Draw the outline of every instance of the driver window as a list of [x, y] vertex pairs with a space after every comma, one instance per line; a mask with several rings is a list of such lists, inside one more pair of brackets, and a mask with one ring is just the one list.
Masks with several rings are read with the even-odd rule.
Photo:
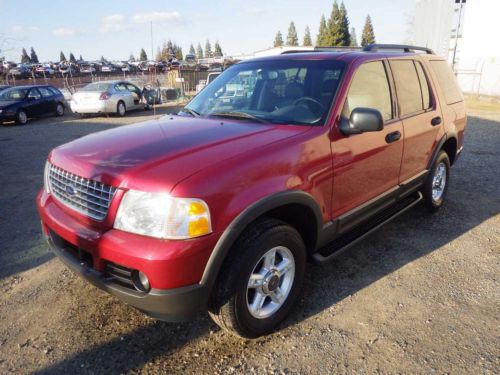
[[41, 95], [38, 91], [37, 89], [32, 89], [29, 91], [28, 98], [37, 100], [41, 99]]
[[370, 108], [380, 111], [384, 120], [389, 120], [393, 118], [390, 90], [386, 72], [382, 61], [375, 61], [366, 63], [360, 66], [356, 72], [351, 84], [344, 106], [342, 114], [344, 118], [349, 118], [352, 110], [359, 107]]

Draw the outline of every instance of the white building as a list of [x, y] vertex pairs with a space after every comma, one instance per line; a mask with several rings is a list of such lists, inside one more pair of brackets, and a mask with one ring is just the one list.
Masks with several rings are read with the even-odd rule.
[[453, 66], [463, 90], [470, 93], [500, 96], [500, 44], [497, 39], [500, 34], [500, 0], [416, 0], [416, 5], [414, 25], [414, 44], [429, 47], [449, 61]]

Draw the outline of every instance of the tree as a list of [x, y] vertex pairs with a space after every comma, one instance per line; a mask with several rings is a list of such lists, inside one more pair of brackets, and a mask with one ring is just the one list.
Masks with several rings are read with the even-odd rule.
[[356, 32], [354, 27], [352, 27], [350, 31], [350, 46], [353, 47], [358, 47], [357, 38]]
[[31, 60], [25, 48], [22, 49], [21, 59], [21, 63], [24, 64], [28, 64], [32, 61]]
[[223, 53], [220, 45], [218, 41], [216, 41], [214, 47], [214, 57], [222, 57], [223, 55]]
[[344, 3], [342, 0], [342, 2], [339, 9], [340, 25], [340, 29], [339, 27], [340, 33], [341, 42], [340, 46], [349, 46], [350, 44], [349, 22], [349, 20], [347, 16], [347, 11]]
[[75, 63], [76, 63], [76, 59], [73, 53], [71, 51], [70, 54], [70, 58], [69, 56], [70, 62]]
[[195, 55], [196, 53], [195, 49], [192, 43], [191, 42], [189, 50], [189, 54]]
[[159, 46], [158, 48], [157, 46], [157, 50], [155, 58], [156, 61], [160, 61], [164, 60], [162, 58], [162, 51]]
[[181, 60], [183, 60], [183, 55], [182, 48], [179, 46], [175, 45], [175, 58], [180, 61]]
[[104, 64], [107, 62], [105, 58], [103, 57], [105, 56], [101, 56], [100, 61], [103, 65]]
[[303, 45], [306, 46], [312, 46], [312, 41], [309, 26], [306, 26], [306, 28], [304, 34]]
[[84, 61], [82, 56], [80, 53], [79, 57], [79, 61]]
[[135, 57], [133, 53], [131, 53], [129, 57], [129, 61], [134, 62], [136, 61]]
[[328, 30], [325, 15], [323, 14], [321, 18], [320, 23], [318, 34], [316, 40], [316, 45], [319, 46], [327, 46]]
[[204, 56], [203, 50], [200, 43], [198, 43], [196, 51], [196, 58], [199, 59], [203, 58], [203, 54]]
[[339, 7], [337, 1], [335, 0], [333, 4], [332, 12], [328, 21], [327, 30], [327, 36], [325, 41], [327, 46], [342, 46], [343, 40], [342, 41], [341, 24], [341, 15]]
[[62, 51], [60, 53], [60, 62], [64, 62], [67, 61], [66, 57]]
[[284, 43], [282, 35], [280, 31], [278, 31], [275, 37], [273, 46], [275, 47], [279, 47], [283, 46]]
[[289, 46], [298, 46], [298, 38], [295, 26], [293, 20], [290, 24], [288, 29], [287, 40], [286, 44]]
[[175, 57], [175, 51], [174, 46], [171, 40], [168, 40], [166, 44], [166, 59], [169, 60]]
[[205, 46], [205, 57], [207, 58], [212, 57], [212, 47], [210, 42], [207, 38]]
[[39, 60], [37, 55], [33, 47], [31, 47], [30, 55], [30, 59], [32, 63], [39, 63]]
[[141, 48], [140, 52], [140, 56], [139, 57], [140, 61], [147, 61], [148, 59], [148, 57], [145, 50], [143, 49], [145, 48]]
[[367, 45], [375, 43], [375, 36], [371, 19], [370, 15], [367, 15], [361, 38], [361, 46], [364, 47]]

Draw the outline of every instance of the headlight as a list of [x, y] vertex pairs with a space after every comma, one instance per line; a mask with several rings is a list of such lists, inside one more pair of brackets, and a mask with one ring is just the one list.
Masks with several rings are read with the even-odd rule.
[[46, 193], [50, 193], [50, 184], [49, 180], [50, 168], [51, 164], [47, 161], [45, 165], [44, 172], [44, 189]]
[[177, 198], [165, 193], [151, 193], [132, 190], [128, 190], [124, 195], [121, 201], [114, 224], [114, 228], [133, 233], [164, 239], [186, 239], [198, 237], [212, 232], [209, 209], [205, 202], [199, 199]]
[[0, 114], [3, 112], [3, 111], [4, 110], [0, 109]]

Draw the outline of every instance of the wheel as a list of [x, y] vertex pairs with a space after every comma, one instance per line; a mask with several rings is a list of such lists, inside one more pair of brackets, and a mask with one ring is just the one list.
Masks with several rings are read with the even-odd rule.
[[124, 117], [126, 113], [126, 109], [125, 104], [121, 101], [119, 101], [117, 105], [117, 115], [121, 117]]
[[55, 112], [56, 116], [60, 116], [59, 117], [63, 116], [65, 112], [65, 108], [63, 104], [62, 103], [58, 103], [56, 107], [56, 111]]
[[304, 275], [306, 260], [305, 246], [299, 233], [292, 227], [280, 221], [272, 219], [265, 219], [251, 226], [240, 238], [236, 243], [221, 269], [210, 300], [209, 313], [214, 321], [222, 328], [236, 335], [247, 338], [254, 338], [271, 332], [287, 316], [299, 294]]
[[28, 119], [28, 117], [25, 111], [21, 109], [16, 113], [16, 116], [15, 120], [17, 124], [19, 124], [23, 125], [27, 123]]
[[448, 155], [445, 151], [440, 151], [430, 171], [424, 184], [423, 192], [424, 202], [429, 211], [434, 212], [441, 208], [444, 203], [449, 184], [450, 162]]

